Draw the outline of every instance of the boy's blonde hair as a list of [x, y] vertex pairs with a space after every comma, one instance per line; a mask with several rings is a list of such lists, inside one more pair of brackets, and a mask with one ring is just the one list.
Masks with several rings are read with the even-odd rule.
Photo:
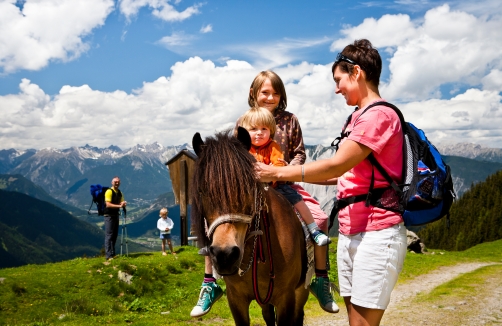
[[164, 212], [167, 216], [168, 212], [168, 209], [165, 207], [163, 207], [160, 211], [159, 213], [161, 216]]
[[273, 71], [267, 70], [268, 71], [263, 71], [258, 74], [253, 81], [250, 87], [250, 92], [248, 98], [248, 103], [250, 107], [257, 107], [256, 100], [258, 96], [258, 93], [261, 89], [265, 81], [269, 79], [274, 89], [280, 96], [279, 104], [277, 108], [282, 109], [286, 109], [287, 105], [287, 98], [284, 84], [281, 78]]
[[275, 119], [271, 112], [264, 108], [260, 107], [255, 107], [250, 109], [241, 117], [240, 122], [240, 126], [244, 128], [249, 131], [252, 127], [253, 128], [260, 126], [264, 126], [270, 129], [270, 138], [273, 139], [276, 131], [276, 124]]

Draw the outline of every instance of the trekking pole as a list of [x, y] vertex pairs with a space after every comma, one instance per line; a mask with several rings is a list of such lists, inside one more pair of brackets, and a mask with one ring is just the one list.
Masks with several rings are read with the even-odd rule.
[[121, 241], [120, 252], [120, 256], [122, 256], [123, 251], [123, 247], [124, 231], [124, 224], [125, 220], [124, 219], [122, 223], [121, 234]]
[[124, 225], [125, 237], [126, 241], [125, 239], [126, 247], [126, 256], [128, 256], [128, 241], [127, 230], [126, 213], [126, 209], [127, 208], [123, 207], [124, 217]]

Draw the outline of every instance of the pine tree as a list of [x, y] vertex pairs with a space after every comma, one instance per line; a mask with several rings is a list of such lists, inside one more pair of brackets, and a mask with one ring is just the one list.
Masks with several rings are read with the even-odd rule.
[[481, 243], [502, 239], [502, 170], [490, 176], [483, 182], [471, 186], [470, 190], [464, 193], [452, 206], [450, 210], [450, 228], [446, 227], [444, 218], [428, 225], [417, 233], [428, 248], [451, 250], [464, 250]]

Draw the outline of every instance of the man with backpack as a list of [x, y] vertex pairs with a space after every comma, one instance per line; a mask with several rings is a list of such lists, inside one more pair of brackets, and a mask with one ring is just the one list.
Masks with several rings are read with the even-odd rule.
[[106, 206], [104, 210], [105, 234], [105, 256], [107, 260], [113, 259], [115, 255], [115, 246], [118, 234], [119, 224], [119, 214], [120, 208], [125, 208], [127, 203], [124, 199], [122, 192], [119, 190], [120, 182], [120, 178], [116, 176], [111, 181], [112, 187], [106, 190], [105, 195], [105, 202]]

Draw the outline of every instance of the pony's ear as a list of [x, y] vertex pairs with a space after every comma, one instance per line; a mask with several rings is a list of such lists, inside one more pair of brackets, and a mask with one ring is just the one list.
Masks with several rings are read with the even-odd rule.
[[198, 132], [194, 134], [192, 141], [192, 146], [197, 156], [200, 156], [201, 150], [202, 152], [202, 147], [204, 144], [204, 143], [199, 132], [198, 134]]
[[244, 128], [239, 126], [237, 132], [237, 138], [245, 147], [247, 151], [248, 149], [248, 152], [251, 147], [251, 139], [248, 131]]

